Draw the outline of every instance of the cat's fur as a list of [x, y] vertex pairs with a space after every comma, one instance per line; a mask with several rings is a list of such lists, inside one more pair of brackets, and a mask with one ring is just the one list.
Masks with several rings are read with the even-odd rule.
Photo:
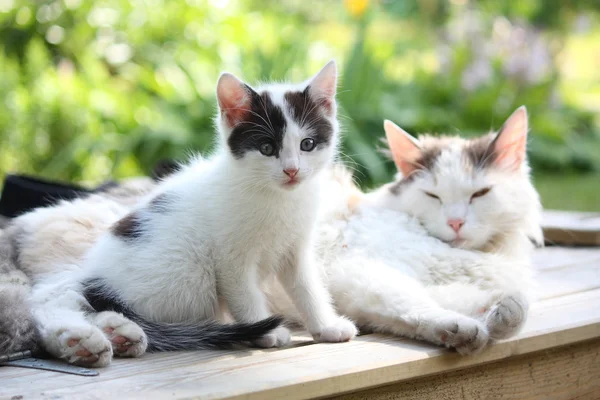
[[[514, 197], [498, 197], [500, 211], [514, 216], [504, 228], [512, 234], [487, 243], [440, 241], [432, 235], [448, 241], [447, 230], [424, 221], [431, 216], [423, 212], [420, 203], [439, 213], [441, 207], [424, 194], [413, 191], [413, 204], [402, 196], [414, 189], [419, 189], [434, 173], [435, 160], [429, 160], [428, 167], [409, 181], [400, 174], [397, 180], [367, 194], [360, 193], [352, 181], [351, 174], [339, 167], [332, 171], [322, 199], [323, 215], [319, 224], [317, 242], [317, 257], [337, 309], [355, 320], [366, 329], [424, 339], [431, 342], [457, 348], [462, 353], [478, 352], [492, 338], [508, 337], [518, 331], [525, 319], [533, 283], [529, 276], [528, 237], [539, 244], [543, 241], [539, 227], [540, 204], [529, 180], [527, 163], [523, 159], [518, 170], [506, 174], [505, 184], [491, 189], [497, 191], [507, 186], [509, 193], [527, 194], [528, 198], [519, 210], [514, 210]], [[442, 152], [457, 163], [458, 173], [447, 177], [446, 185], [460, 187], [472, 181], [473, 172], [487, 173], [488, 168], [475, 172], [465, 155], [467, 148], [474, 149], [476, 144], [485, 151], [496, 136], [488, 135], [482, 138], [466, 141], [458, 138], [437, 140], [430, 138], [417, 142], [422, 150], [412, 155], [416, 157], [434, 149], [439, 157]], [[266, 285], [272, 309], [293, 319], [299, 318], [297, 312], [280, 286], [271, 282]], [[86, 236], [79, 232], [83, 226], [70, 217], [69, 209], [75, 207], [65, 204], [44, 215], [46, 219], [62, 218], [78, 236]], [[38, 243], [28, 242], [41, 252], [51, 252], [52, 225], [39, 218], [38, 229], [50, 236]], [[496, 216], [481, 212], [484, 235], [494, 238]], [[82, 218], [105, 229], [106, 223], [89, 219], [96, 207], [80, 208]], [[387, 123], [389, 142], [404, 134]], [[526, 116], [523, 109], [516, 117], [526, 124]], [[510, 130], [522, 137], [527, 129]], [[402, 171], [404, 159], [397, 157], [397, 163]], [[130, 203], [138, 201], [140, 196], [133, 194]], [[401, 141], [406, 146], [411, 142]]]
[[[335, 63], [331, 62], [309, 81], [298, 85], [279, 84], [253, 89], [230, 74], [222, 74], [217, 85], [221, 146], [210, 160], [198, 159], [167, 178], [125, 216], [121, 216], [86, 254], [84, 270], [79, 276], [60, 274], [48, 282], [36, 286], [33, 291], [34, 315], [38, 323], [44, 348], [52, 354], [76, 364], [99, 366], [108, 365], [112, 355], [138, 356], [145, 351], [147, 341], [150, 350], [181, 350], [205, 347], [204, 335], [190, 327], [219, 316], [224, 305], [237, 322], [249, 324], [265, 321], [265, 326], [272, 326], [274, 321], [259, 283], [270, 276], [277, 276], [296, 305], [308, 330], [317, 341], [335, 342], [350, 340], [358, 332], [350, 321], [337, 315], [313, 261], [313, 235], [323, 174], [335, 156], [338, 137], [335, 96], [337, 75]], [[253, 342], [262, 347], [284, 346], [291, 340], [287, 328], [280, 326]], [[88, 304], [100, 314], [84, 308]]]
[[[543, 243], [540, 222], [541, 207], [537, 193], [531, 184], [525, 154], [527, 131], [527, 116], [524, 108], [520, 108], [508, 120], [499, 133], [470, 140], [453, 137], [422, 137], [417, 141], [388, 121], [385, 126], [391, 153], [401, 173], [398, 180], [365, 195], [357, 192], [348, 173], [337, 170], [323, 201], [333, 201], [320, 226], [319, 257], [322, 272], [338, 311], [354, 320], [360, 327], [424, 340], [456, 349], [465, 355], [481, 350], [490, 338], [501, 339], [515, 334], [525, 322], [533, 289], [529, 256], [532, 242]], [[271, 297], [273, 309], [289, 317], [295, 313], [283, 294], [273, 284]], [[458, 236], [446, 220], [463, 220]]]

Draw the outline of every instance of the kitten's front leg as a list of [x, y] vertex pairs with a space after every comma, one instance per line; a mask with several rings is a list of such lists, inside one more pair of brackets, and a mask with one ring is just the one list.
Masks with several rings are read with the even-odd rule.
[[354, 324], [344, 317], [337, 315], [331, 303], [331, 299], [317, 271], [310, 251], [303, 249], [291, 253], [286, 260], [280, 273], [280, 279], [306, 323], [307, 328], [315, 340], [321, 342], [340, 342], [347, 341], [356, 336], [358, 332]]
[[[254, 263], [231, 263], [219, 274], [218, 283], [218, 289], [220, 293], [224, 298], [234, 319], [239, 322], [257, 322], [271, 316], [268, 308], [266, 299], [258, 284], [258, 278], [257, 265]], [[255, 345], [265, 348], [278, 347], [285, 346], [290, 342], [291, 336], [288, 329], [280, 326], [260, 339], [255, 341]], [[244, 265], [244, 268], [234, 268], [233, 265]]]

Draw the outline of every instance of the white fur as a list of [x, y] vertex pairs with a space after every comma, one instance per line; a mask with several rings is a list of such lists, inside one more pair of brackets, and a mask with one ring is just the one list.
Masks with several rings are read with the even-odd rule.
[[[529, 258], [532, 247], [529, 238], [533, 234], [541, 242], [539, 197], [530, 182], [526, 163], [517, 171], [474, 171], [465, 165], [460, 151], [467, 141], [456, 137], [444, 146], [434, 172], [422, 172], [396, 194], [391, 192], [392, 183], [359, 198], [348, 174], [342, 170], [336, 170], [323, 196], [324, 212], [319, 229], [319, 259], [323, 275], [338, 311], [352, 319], [360, 326], [383, 332], [423, 339], [433, 343], [455, 348], [463, 355], [481, 351], [490, 338], [501, 339], [514, 335], [525, 322], [530, 301], [535, 296]], [[294, 316], [294, 310], [274, 283], [270, 289], [272, 306], [284, 315]], [[462, 218], [466, 220], [461, 236], [464, 240], [457, 242], [446, 222], [447, 218]], [[486, 195], [469, 201], [473, 192], [491, 184], [494, 188]], [[434, 200], [423, 193], [434, 190], [443, 201]]]
[[[475, 206], [469, 211], [479, 223], [478, 234], [491, 238], [499, 220], [493, 208], [498, 207], [512, 217], [500, 222], [511, 235], [503, 235], [500, 244], [482, 246], [482, 252], [471, 248], [457, 248], [434, 237], [443, 235], [442, 207], [430, 202], [415, 191], [405, 191], [399, 196], [390, 193], [388, 184], [366, 196], [357, 191], [347, 172], [338, 169], [328, 176], [304, 183], [311, 186], [324, 183], [316, 241], [316, 256], [321, 278], [325, 281], [338, 311], [368, 329], [421, 339], [455, 348], [465, 354], [480, 351], [490, 338], [499, 339], [514, 335], [524, 322], [533, 293], [527, 236], [539, 230], [539, 199], [529, 181], [527, 165], [512, 179], [500, 176], [478, 176], [479, 179], [494, 181], [496, 196], [484, 196], [479, 200], [490, 201], [488, 205]], [[65, 251], [53, 253], [54, 231], [60, 236], [70, 231], [86, 239], [82, 247], [90, 247], [96, 236], [131, 209], [108, 199], [92, 199], [65, 203], [49, 212], [40, 212], [31, 218], [31, 229], [38, 232], [30, 242], [32, 262], [26, 260], [34, 277], [35, 263], [57, 265], [62, 256], [76, 270], [82, 264], [81, 256], [73, 256], [68, 244], [79, 248], [81, 242], [71, 239], [58, 248]], [[79, 332], [86, 321], [78, 314], [63, 309], [62, 300], [75, 305], [83, 300], [68, 277], [54, 277], [55, 282], [67, 279], [70, 283], [58, 290], [43, 282], [35, 286], [40, 305], [38, 320], [49, 341], [45, 345], [67, 358], [74, 357], [72, 349], [53, 347], [67, 327], [74, 326], [73, 336], [91, 338], [94, 332]], [[272, 279], [266, 279], [264, 284], [272, 310], [302, 321], [289, 295]], [[162, 184], [158, 191], [168, 191], [185, 185], [190, 175], [209, 179], [218, 159], [212, 164], [200, 160]], [[249, 192], [226, 201], [237, 213], [263, 201], [276, 203], [289, 193], [296, 201], [305, 201], [300, 190], [290, 192], [279, 190], [274, 198], [261, 200], [260, 193]], [[467, 192], [480, 188], [448, 155], [447, 167], [454, 173], [440, 176], [447, 180], [442, 196], [451, 195], [455, 186], [471, 185]], [[176, 229], [178, 240], [160, 241], [154, 245], [171, 250], [193, 239], [193, 231], [202, 228], [186, 220], [187, 231], [178, 225], [163, 225], [157, 222], [165, 237], [176, 237], [165, 233]], [[188, 303], [199, 295], [213, 301], [214, 293], [193, 293], [178, 303], [184, 310], [164, 304], [156, 304], [162, 318], [186, 318], [193, 307]], [[135, 279], [126, 280], [109, 267], [113, 281], [124, 288], [135, 286], [151, 300], [158, 286]], [[213, 188], [204, 192], [191, 187], [186, 205], [191, 207], [213, 197]], [[245, 232], [227, 230], [225, 222], [214, 217], [212, 223], [228, 243], [232, 238], [241, 240]], [[278, 222], [300, 224], [306, 222], [290, 204]], [[279, 330], [263, 346], [280, 345], [289, 340], [288, 332]], [[269, 218], [271, 215], [249, 213], [243, 215], [256, 225], [256, 218]], [[102, 350], [106, 342], [100, 337], [91, 347]], [[157, 277], [170, 281], [179, 281], [176, 274]], [[166, 262], [171, 256], [156, 252], [155, 256]], [[244, 241], [244, 248], [252, 250], [257, 243]], [[276, 256], [271, 248], [263, 249], [268, 258]], [[479, 241], [475, 240], [461, 245], [479, 247]], [[86, 216], [90, 219], [85, 225], [75, 222]], [[45, 221], [64, 221], [56, 226]], [[305, 218], [314, 218], [313, 213], [307, 211]], [[458, 156], [450, 147], [447, 154]], [[216, 311], [208, 307], [208, 315]], [[148, 313], [157, 312], [148, 306]], [[330, 335], [329, 329], [320, 333]], [[504, 195], [505, 190], [515, 196]], [[155, 261], [148, 256], [147, 263]]]
[[[329, 165], [335, 153], [337, 126], [334, 112], [328, 116], [334, 129], [332, 144], [309, 152], [300, 152], [300, 141], [309, 134], [292, 121], [282, 95], [289, 88], [285, 85], [269, 86], [272, 100], [286, 113], [287, 126], [281, 158], [265, 157], [257, 151], [247, 152], [242, 159], [235, 159], [224, 144], [232, 131], [224, 117], [219, 119], [222, 143], [220, 150], [208, 161], [198, 159], [168, 179], [135, 207], [134, 215], [142, 221], [144, 232], [143, 238], [128, 240], [110, 233], [103, 234], [85, 256], [84, 270], [81, 274], [59, 275], [49, 284], [41, 284], [33, 291], [37, 306], [35, 315], [43, 329], [42, 337], [45, 347], [54, 355], [75, 363], [99, 366], [110, 362], [110, 344], [86, 318], [102, 328], [93, 312], [84, 317], [79, 283], [89, 277], [101, 277], [136, 312], [151, 320], [166, 322], [199, 322], [219, 315], [219, 298], [224, 299], [231, 315], [239, 322], [256, 322], [272, 315], [258, 283], [271, 276], [278, 276], [299, 310], [308, 329], [317, 340], [338, 342], [351, 339], [357, 331], [350, 321], [336, 314], [313, 260], [313, 229], [316, 221], [323, 170]], [[266, 347], [286, 345], [289, 341], [289, 331], [282, 327], [256, 343]], [[169, 202], [167, 212], [156, 212], [148, 202], [162, 193]], [[69, 344], [74, 338], [88, 349], [93, 360], [72, 355], [76, 351]], [[288, 179], [282, 171], [287, 168], [298, 168], [297, 183], [293, 189], [285, 185]], [[335, 82], [335, 65], [328, 64], [312, 83], [322, 79], [323, 71]], [[131, 342], [143, 342], [143, 337], [134, 331]], [[231, 94], [231, 82], [227, 82], [226, 93]]]

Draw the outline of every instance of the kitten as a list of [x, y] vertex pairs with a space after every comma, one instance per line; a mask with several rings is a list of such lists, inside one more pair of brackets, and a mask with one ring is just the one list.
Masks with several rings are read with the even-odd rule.
[[[350, 321], [337, 315], [313, 262], [313, 232], [317, 216], [319, 194], [323, 174], [335, 156], [338, 139], [335, 96], [337, 76], [335, 63], [331, 62], [309, 81], [299, 85], [276, 84], [253, 89], [230, 74], [222, 74], [216, 87], [220, 114], [217, 119], [222, 141], [221, 147], [210, 160], [196, 160], [164, 180], [155, 191], [114, 224], [86, 253], [83, 273], [78, 277], [58, 275], [54, 282], [36, 285], [33, 295], [35, 316], [44, 348], [53, 355], [79, 365], [103, 366], [109, 363], [112, 355], [138, 356], [146, 350], [145, 335], [150, 350], [182, 350], [203, 347], [194, 328], [219, 315], [221, 299], [236, 322], [249, 324], [261, 321], [270, 326], [274, 321], [259, 283], [270, 276], [277, 276], [300, 311], [306, 327], [316, 340], [326, 342], [347, 341], [356, 335], [356, 329]], [[290, 339], [289, 331], [281, 326], [253, 341], [260, 347], [286, 346]], [[81, 294], [96, 312], [83, 310]]]
[[[348, 173], [338, 169], [333, 172], [328, 192], [322, 198], [330, 203], [320, 223], [318, 260], [337, 310], [352, 319], [362, 328], [414, 338], [454, 348], [464, 355], [480, 351], [489, 340], [507, 338], [519, 331], [526, 319], [532, 286], [530, 263], [531, 240], [541, 245], [543, 241], [540, 225], [541, 208], [538, 196], [530, 181], [525, 152], [527, 133], [527, 116], [525, 108], [519, 108], [508, 120], [499, 133], [469, 140], [456, 137], [421, 137], [417, 141], [389, 121], [384, 124], [392, 156], [400, 172], [399, 179], [367, 194], [358, 192]], [[293, 318], [295, 311], [274, 283], [269, 289], [270, 301], [276, 312]]]

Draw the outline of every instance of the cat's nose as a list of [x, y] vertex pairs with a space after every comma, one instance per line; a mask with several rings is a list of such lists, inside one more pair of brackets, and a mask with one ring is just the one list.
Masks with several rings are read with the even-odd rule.
[[457, 234], [461, 228], [464, 224], [464, 220], [460, 219], [449, 219], [448, 218], [447, 223]]
[[298, 171], [298, 169], [294, 168], [287, 168], [289, 169], [284, 169], [283, 172], [292, 179], [297, 175]]

